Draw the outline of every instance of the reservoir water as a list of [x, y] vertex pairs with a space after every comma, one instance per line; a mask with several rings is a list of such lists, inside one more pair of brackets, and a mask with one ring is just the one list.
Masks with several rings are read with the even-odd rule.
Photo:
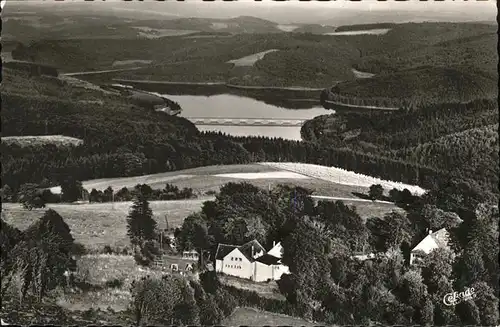
[[[188, 118], [196, 118], [201, 117], [205, 118], [244, 119], [271, 119], [282, 120], [303, 119], [308, 120], [317, 116], [334, 113], [334, 111], [325, 109], [321, 106], [313, 105], [307, 109], [291, 109], [269, 104], [252, 98], [229, 94], [221, 94], [209, 96], [191, 95], [175, 95], [162, 93], [162, 95], [178, 103], [182, 109], [180, 116]], [[200, 131], [214, 131], [236, 136], [255, 136], [274, 137], [295, 140], [301, 140], [300, 132], [301, 126], [249, 126], [227, 125], [196, 125]]]

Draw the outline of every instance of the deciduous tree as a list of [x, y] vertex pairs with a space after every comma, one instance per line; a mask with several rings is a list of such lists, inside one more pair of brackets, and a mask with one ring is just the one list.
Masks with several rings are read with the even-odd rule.
[[373, 184], [375, 185], [371, 185], [369, 189], [369, 197], [373, 200], [381, 200], [383, 197], [384, 188], [379, 184]]

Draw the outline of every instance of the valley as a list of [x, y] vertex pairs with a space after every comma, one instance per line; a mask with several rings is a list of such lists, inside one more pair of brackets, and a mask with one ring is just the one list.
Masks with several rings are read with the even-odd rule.
[[[7, 10], [2, 58], [8, 62], [2, 73], [2, 184], [1, 255], [2, 297], [6, 304], [0, 311], [3, 324], [138, 325], [244, 325], [261, 324], [303, 326], [376, 325], [498, 325], [498, 249], [492, 245], [498, 237], [498, 81], [495, 25], [483, 22], [371, 22], [372, 13], [361, 12], [352, 25], [342, 24], [350, 14], [330, 25], [325, 18], [314, 21], [274, 21], [261, 17], [189, 17], [161, 11], [134, 12], [133, 6], [112, 12], [83, 10], [82, 4], [61, 4], [71, 9]], [[443, 305], [442, 297], [471, 288], [478, 290], [476, 299], [451, 306]]]

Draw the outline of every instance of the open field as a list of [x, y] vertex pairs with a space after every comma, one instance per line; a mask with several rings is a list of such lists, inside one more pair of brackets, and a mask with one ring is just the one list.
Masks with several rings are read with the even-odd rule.
[[11, 145], [15, 144], [22, 147], [29, 146], [42, 146], [46, 145], [51, 144], [58, 146], [78, 146], [83, 144], [83, 140], [76, 138], [60, 135], [41, 135], [39, 136], [5, 136], [1, 138], [1, 142]]
[[391, 181], [388, 181], [373, 177], [356, 173], [335, 167], [329, 167], [311, 164], [295, 163], [261, 163], [264, 165], [279, 169], [286, 170], [312, 177], [344, 185], [360, 186], [365, 187], [369, 187], [374, 184], [381, 184], [387, 192], [393, 188], [400, 190], [407, 188], [411, 193], [419, 195], [425, 193], [425, 190], [419, 187]]
[[186, 35], [191, 34], [196, 32], [198, 31], [192, 30], [186, 30], [166, 29], [162, 29], [152, 28], [144, 26], [135, 26], [132, 28], [139, 30], [138, 35], [141, 37], [147, 38], [147, 39], [164, 37], [167, 36], [171, 36]]
[[[216, 192], [224, 185], [229, 182], [247, 182], [259, 187], [266, 189], [280, 184], [295, 185], [310, 189], [317, 195], [353, 198], [352, 192], [368, 192], [367, 185], [346, 185], [339, 183], [334, 179], [326, 180], [309, 175], [287, 171], [260, 164], [248, 164], [246, 165], [227, 165], [202, 167], [172, 172], [132, 177], [101, 179], [86, 181], [82, 183], [84, 188], [91, 192], [93, 188], [104, 191], [109, 185], [116, 191], [124, 187], [132, 188], [139, 184], [146, 184], [155, 189], [164, 189], [166, 182], [181, 188], [192, 188], [195, 193], [202, 196], [209, 192]], [[60, 187], [54, 187], [50, 189], [54, 193], [60, 193]]]
[[297, 327], [301, 326], [312, 327], [317, 325], [302, 319], [293, 317], [255, 309], [246, 307], [238, 307], [232, 314], [222, 321], [222, 325], [227, 326], [292, 326]]
[[[58, 212], [69, 226], [76, 241], [82, 244], [90, 250], [102, 249], [106, 244], [116, 248], [123, 248], [129, 246], [129, 239], [126, 233], [126, 217], [132, 202], [116, 202], [114, 203], [76, 204], [50, 204], [46, 206]], [[203, 202], [214, 199], [208, 197], [203, 199], [167, 201], [151, 201], [150, 204], [159, 228], [165, 228], [165, 215], [167, 215], [170, 227], [180, 226], [186, 217], [190, 214], [201, 210]], [[23, 230], [42, 216], [46, 210], [41, 209], [27, 210], [17, 203], [2, 203], [2, 219], [16, 227]], [[375, 217], [380, 217], [394, 210], [402, 210], [392, 204], [373, 202], [363, 202], [342, 200], [346, 205], [355, 206], [359, 215], [364, 219]]]
[[121, 60], [113, 62], [112, 66], [120, 66], [129, 65], [140, 64], [144, 64], [144, 65], [152, 63], [152, 61], [150, 60], [132, 59], [128, 60]]
[[391, 29], [369, 29], [371, 30], [366, 30], [346, 31], [340, 31], [336, 32], [326, 33], [323, 35], [340, 36], [361, 35], [382, 35], [387, 33]]
[[[138, 184], [147, 184], [153, 188], [163, 188], [166, 183], [172, 183], [177, 179], [181, 179], [192, 178], [198, 176], [203, 176], [215, 174], [234, 173], [252, 173], [277, 171], [271, 167], [266, 167], [256, 164], [249, 164], [247, 165], [221, 165], [207, 166], [177, 171], [155, 174], [130, 177], [98, 179], [83, 182], [83, 187], [89, 191], [93, 188], [99, 190], [103, 190], [110, 186], [115, 190], [125, 187], [133, 187]], [[52, 193], [60, 193], [60, 187], [51, 188]]]
[[353, 68], [352, 70], [356, 78], [370, 78], [374, 76], [376, 75], [371, 73], [359, 71]]
[[272, 281], [268, 283], [263, 282], [257, 283], [244, 279], [234, 277], [226, 275], [219, 275], [220, 282], [226, 285], [236, 287], [236, 288], [250, 291], [254, 291], [263, 297], [285, 301], [286, 299], [279, 291], [276, 281]]
[[345, 205], [351, 206], [355, 206], [356, 210], [360, 217], [364, 219], [364, 220], [376, 217], [382, 218], [385, 215], [393, 211], [399, 212], [404, 214], [405, 211], [392, 203], [366, 202], [362, 202], [342, 200]]
[[[58, 212], [69, 226], [76, 241], [81, 243], [89, 249], [101, 249], [106, 245], [122, 248], [129, 245], [129, 239], [126, 233], [126, 218], [132, 202], [116, 202], [114, 203], [82, 204], [50, 204], [46, 206]], [[164, 216], [168, 214], [169, 227], [179, 226], [188, 215], [201, 209], [201, 205], [207, 199], [198, 199], [194, 200], [170, 201], [151, 201], [150, 204], [159, 228], [165, 228]], [[30, 211], [23, 209], [21, 205], [16, 203], [2, 203], [2, 216], [5, 221], [23, 230], [42, 216], [46, 210], [36, 209]]]
[[268, 53], [279, 51], [276, 49], [272, 49], [270, 50], [264, 51], [250, 55], [241, 58], [228, 61], [228, 63], [232, 63], [236, 66], [253, 66], [257, 61], [262, 59]]
[[[80, 257], [77, 261], [76, 279], [96, 287], [96, 289], [80, 293], [70, 293], [60, 294], [57, 299], [57, 304], [72, 311], [77, 310], [100, 309], [105, 311], [109, 306], [115, 311], [121, 311], [126, 310], [131, 301], [130, 288], [132, 281], [148, 275], [160, 277], [163, 273], [161, 271], [140, 267], [135, 263], [133, 256], [125, 255], [115, 255], [102, 254], [98, 255], [87, 255]], [[116, 279], [122, 283], [118, 288], [110, 288], [106, 286], [107, 282], [115, 281]]]

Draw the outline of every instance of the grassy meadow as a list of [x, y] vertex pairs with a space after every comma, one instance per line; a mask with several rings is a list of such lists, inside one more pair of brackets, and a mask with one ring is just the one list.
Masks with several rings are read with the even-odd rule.
[[[213, 199], [213, 192], [218, 192], [222, 186], [230, 182], [246, 182], [265, 189], [281, 184], [293, 186], [298, 185], [313, 191], [313, 195], [317, 195], [344, 198], [352, 198], [352, 201], [344, 201], [346, 204], [356, 206], [358, 212], [362, 218], [366, 219], [376, 216], [380, 217], [393, 210], [400, 210], [394, 204], [374, 202], [357, 202], [353, 192], [367, 193], [369, 188], [365, 186], [345, 185], [335, 183], [334, 179], [328, 180], [310, 177], [300, 178], [273, 178], [273, 174], [281, 171], [274, 167], [257, 164], [243, 165], [210, 166], [145, 176], [93, 180], [83, 182], [84, 187], [89, 190], [93, 188], [103, 190], [110, 186], [116, 191], [123, 187], [131, 188], [140, 183], [148, 184], [153, 188], [164, 188], [166, 183], [173, 184], [180, 188], [191, 187], [199, 197], [194, 199], [163, 201], [150, 201], [150, 205], [159, 228], [165, 228], [165, 215], [168, 219], [170, 228], [180, 226], [188, 215], [200, 211], [204, 202]], [[53, 209], [59, 213], [70, 227], [75, 240], [91, 250], [101, 249], [106, 245], [120, 249], [129, 246], [129, 240], [126, 234], [126, 218], [133, 202], [116, 202], [114, 203], [47, 204], [47, 208]], [[2, 218], [8, 223], [22, 230], [44, 215], [45, 209], [34, 209], [30, 211], [23, 208], [19, 203], [3, 203]], [[234, 178], [213, 176], [217, 174], [233, 174], [231, 173], [247, 174], [263, 174], [259, 179]]]
[[[60, 214], [71, 229], [75, 241], [81, 243], [90, 250], [102, 249], [106, 244], [112, 247], [122, 248], [129, 245], [129, 240], [126, 234], [126, 219], [132, 202], [118, 202], [114, 203], [82, 204], [48, 204], [47, 208], [53, 209]], [[151, 201], [150, 204], [159, 227], [164, 229], [165, 225], [164, 217], [167, 215], [170, 227], [179, 226], [188, 215], [201, 209], [201, 205], [206, 199], [197, 199], [195, 200], [169, 201]], [[35, 209], [31, 211], [22, 208], [20, 204], [3, 203], [2, 214], [4, 220], [22, 230], [44, 215], [45, 209]]]
[[[312, 190], [315, 195], [329, 196], [351, 198], [355, 198], [352, 194], [353, 192], [364, 193], [368, 192], [368, 187], [355, 185], [344, 185], [335, 183], [335, 178], [328, 180], [306, 176], [308, 178], [281, 178], [274, 173], [284, 171], [270, 165], [252, 164], [244, 165], [231, 165], [209, 166], [164, 173], [130, 177], [100, 179], [85, 181], [81, 184], [90, 192], [93, 188], [104, 191], [109, 185], [116, 191], [124, 187], [132, 188], [139, 184], [146, 184], [155, 189], [163, 189], [166, 183], [174, 185], [180, 188], [192, 188], [195, 194], [203, 196], [209, 193], [218, 192], [221, 187], [229, 182], [247, 182], [259, 187], [267, 189], [269, 186], [273, 187], [279, 184], [292, 185], [299, 185], [305, 188]], [[262, 173], [262, 178], [255, 179], [239, 178], [233, 178], [215, 175], [228, 174], [244, 174], [246, 173], [251, 174], [258, 173]], [[52, 192], [60, 192], [59, 187], [53, 187]]]
[[[160, 277], [163, 273], [160, 271], [137, 266], [132, 255], [91, 254], [80, 257], [77, 262], [76, 279], [89, 285], [89, 289], [85, 291], [77, 293], [69, 292], [58, 294], [56, 302], [59, 305], [71, 311], [80, 310], [96, 309], [105, 310], [109, 307], [115, 311], [123, 311], [127, 309], [131, 300], [130, 287], [133, 280], [139, 279], [148, 275]], [[112, 282], [116, 283], [115, 288], [108, 285]]]
[[246, 307], [239, 307], [228, 317], [222, 321], [222, 325], [227, 326], [292, 326], [297, 327], [301, 326], [310, 327], [316, 326], [316, 324], [307, 321], [303, 319], [293, 317], [255, 309]]

